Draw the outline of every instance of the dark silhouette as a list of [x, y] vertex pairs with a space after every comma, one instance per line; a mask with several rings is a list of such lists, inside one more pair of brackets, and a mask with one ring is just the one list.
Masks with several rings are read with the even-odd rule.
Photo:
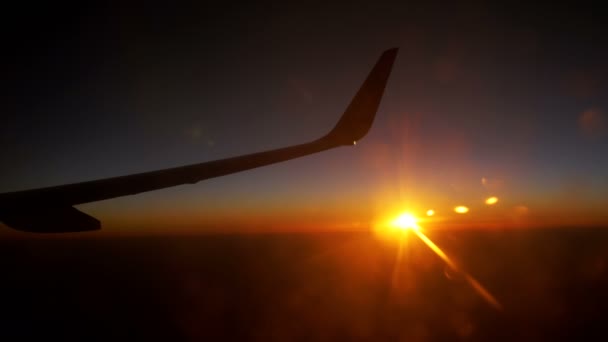
[[193, 184], [206, 179], [225, 175], [301, 157], [345, 145], [352, 145], [367, 134], [373, 122], [398, 50], [394, 48], [383, 53], [334, 128], [326, 135], [314, 141], [298, 145], [236, 157], [167, 169], [79, 183], [0, 194], [0, 220], [14, 229], [31, 232], [49, 233], [56, 232], [71, 232], [97, 230], [101, 228], [100, 221], [72, 207], [74, 205], [108, 199], [185, 184]]

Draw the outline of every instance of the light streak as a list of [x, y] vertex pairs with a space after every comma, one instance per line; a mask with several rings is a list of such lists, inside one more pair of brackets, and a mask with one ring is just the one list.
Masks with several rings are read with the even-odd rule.
[[502, 306], [494, 296], [473, 277], [464, 271], [459, 269], [457, 265], [432, 241], [425, 235], [419, 230], [412, 230], [423, 242], [445, 262], [449, 267], [455, 271], [463, 274], [466, 280], [477, 293], [487, 302], [491, 305], [498, 310], [502, 310]]

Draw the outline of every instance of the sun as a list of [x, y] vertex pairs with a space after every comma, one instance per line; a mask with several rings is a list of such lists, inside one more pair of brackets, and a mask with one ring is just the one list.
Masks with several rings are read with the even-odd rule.
[[419, 227], [417, 223], [417, 220], [415, 216], [409, 213], [402, 213], [396, 218], [392, 221], [392, 226], [399, 229], [404, 230], [408, 230], [410, 229], [415, 230], [419, 229]]

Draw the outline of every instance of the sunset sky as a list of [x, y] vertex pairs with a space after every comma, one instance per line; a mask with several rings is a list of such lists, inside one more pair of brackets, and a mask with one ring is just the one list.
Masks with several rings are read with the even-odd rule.
[[[308, 157], [185, 186], [78, 206], [81, 210], [101, 220], [104, 232], [152, 233], [169, 232], [321, 230], [364, 228], [408, 210], [421, 218], [429, 208], [437, 212], [426, 225], [442, 228], [606, 225], [608, 197], [608, 37], [602, 33], [604, 24], [598, 11], [563, 8], [508, 8], [494, 5], [426, 6], [360, 1], [346, 5], [277, 3], [205, 7], [202, 3], [194, 5], [81, 5], [80, 16], [71, 16], [59, 6], [17, 9], [4, 25], [5, 54], [0, 132], [1, 173], [0, 193], [136, 173], [245, 154], [305, 142], [322, 136], [334, 125], [382, 51], [394, 47], [401, 48], [371, 133], [354, 147], [344, 147]], [[471, 209], [465, 214], [456, 214], [453, 208], [462, 205]], [[484, 204], [490, 195], [499, 199], [495, 205]], [[0, 234], [8, 234], [10, 229], [3, 225]]]

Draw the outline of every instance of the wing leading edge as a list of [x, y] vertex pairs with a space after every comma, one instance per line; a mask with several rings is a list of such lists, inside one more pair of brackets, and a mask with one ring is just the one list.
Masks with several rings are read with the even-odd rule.
[[278, 149], [230, 158], [179, 167], [86, 182], [0, 194], [0, 221], [15, 229], [23, 231], [45, 233], [99, 230], [102, 226], [98, 220], [72, 207], [74, 205], [120, 197], [185, 184], [193, 184], [206, 179], [217, 177], [297, 158], [345, 145], [351, 145], [366, 135], [372, 125], [398, 50], [394, 48], [386, 51], [382, 54], [334, 128], [326, 135], [316, 140], [306, 143]]

